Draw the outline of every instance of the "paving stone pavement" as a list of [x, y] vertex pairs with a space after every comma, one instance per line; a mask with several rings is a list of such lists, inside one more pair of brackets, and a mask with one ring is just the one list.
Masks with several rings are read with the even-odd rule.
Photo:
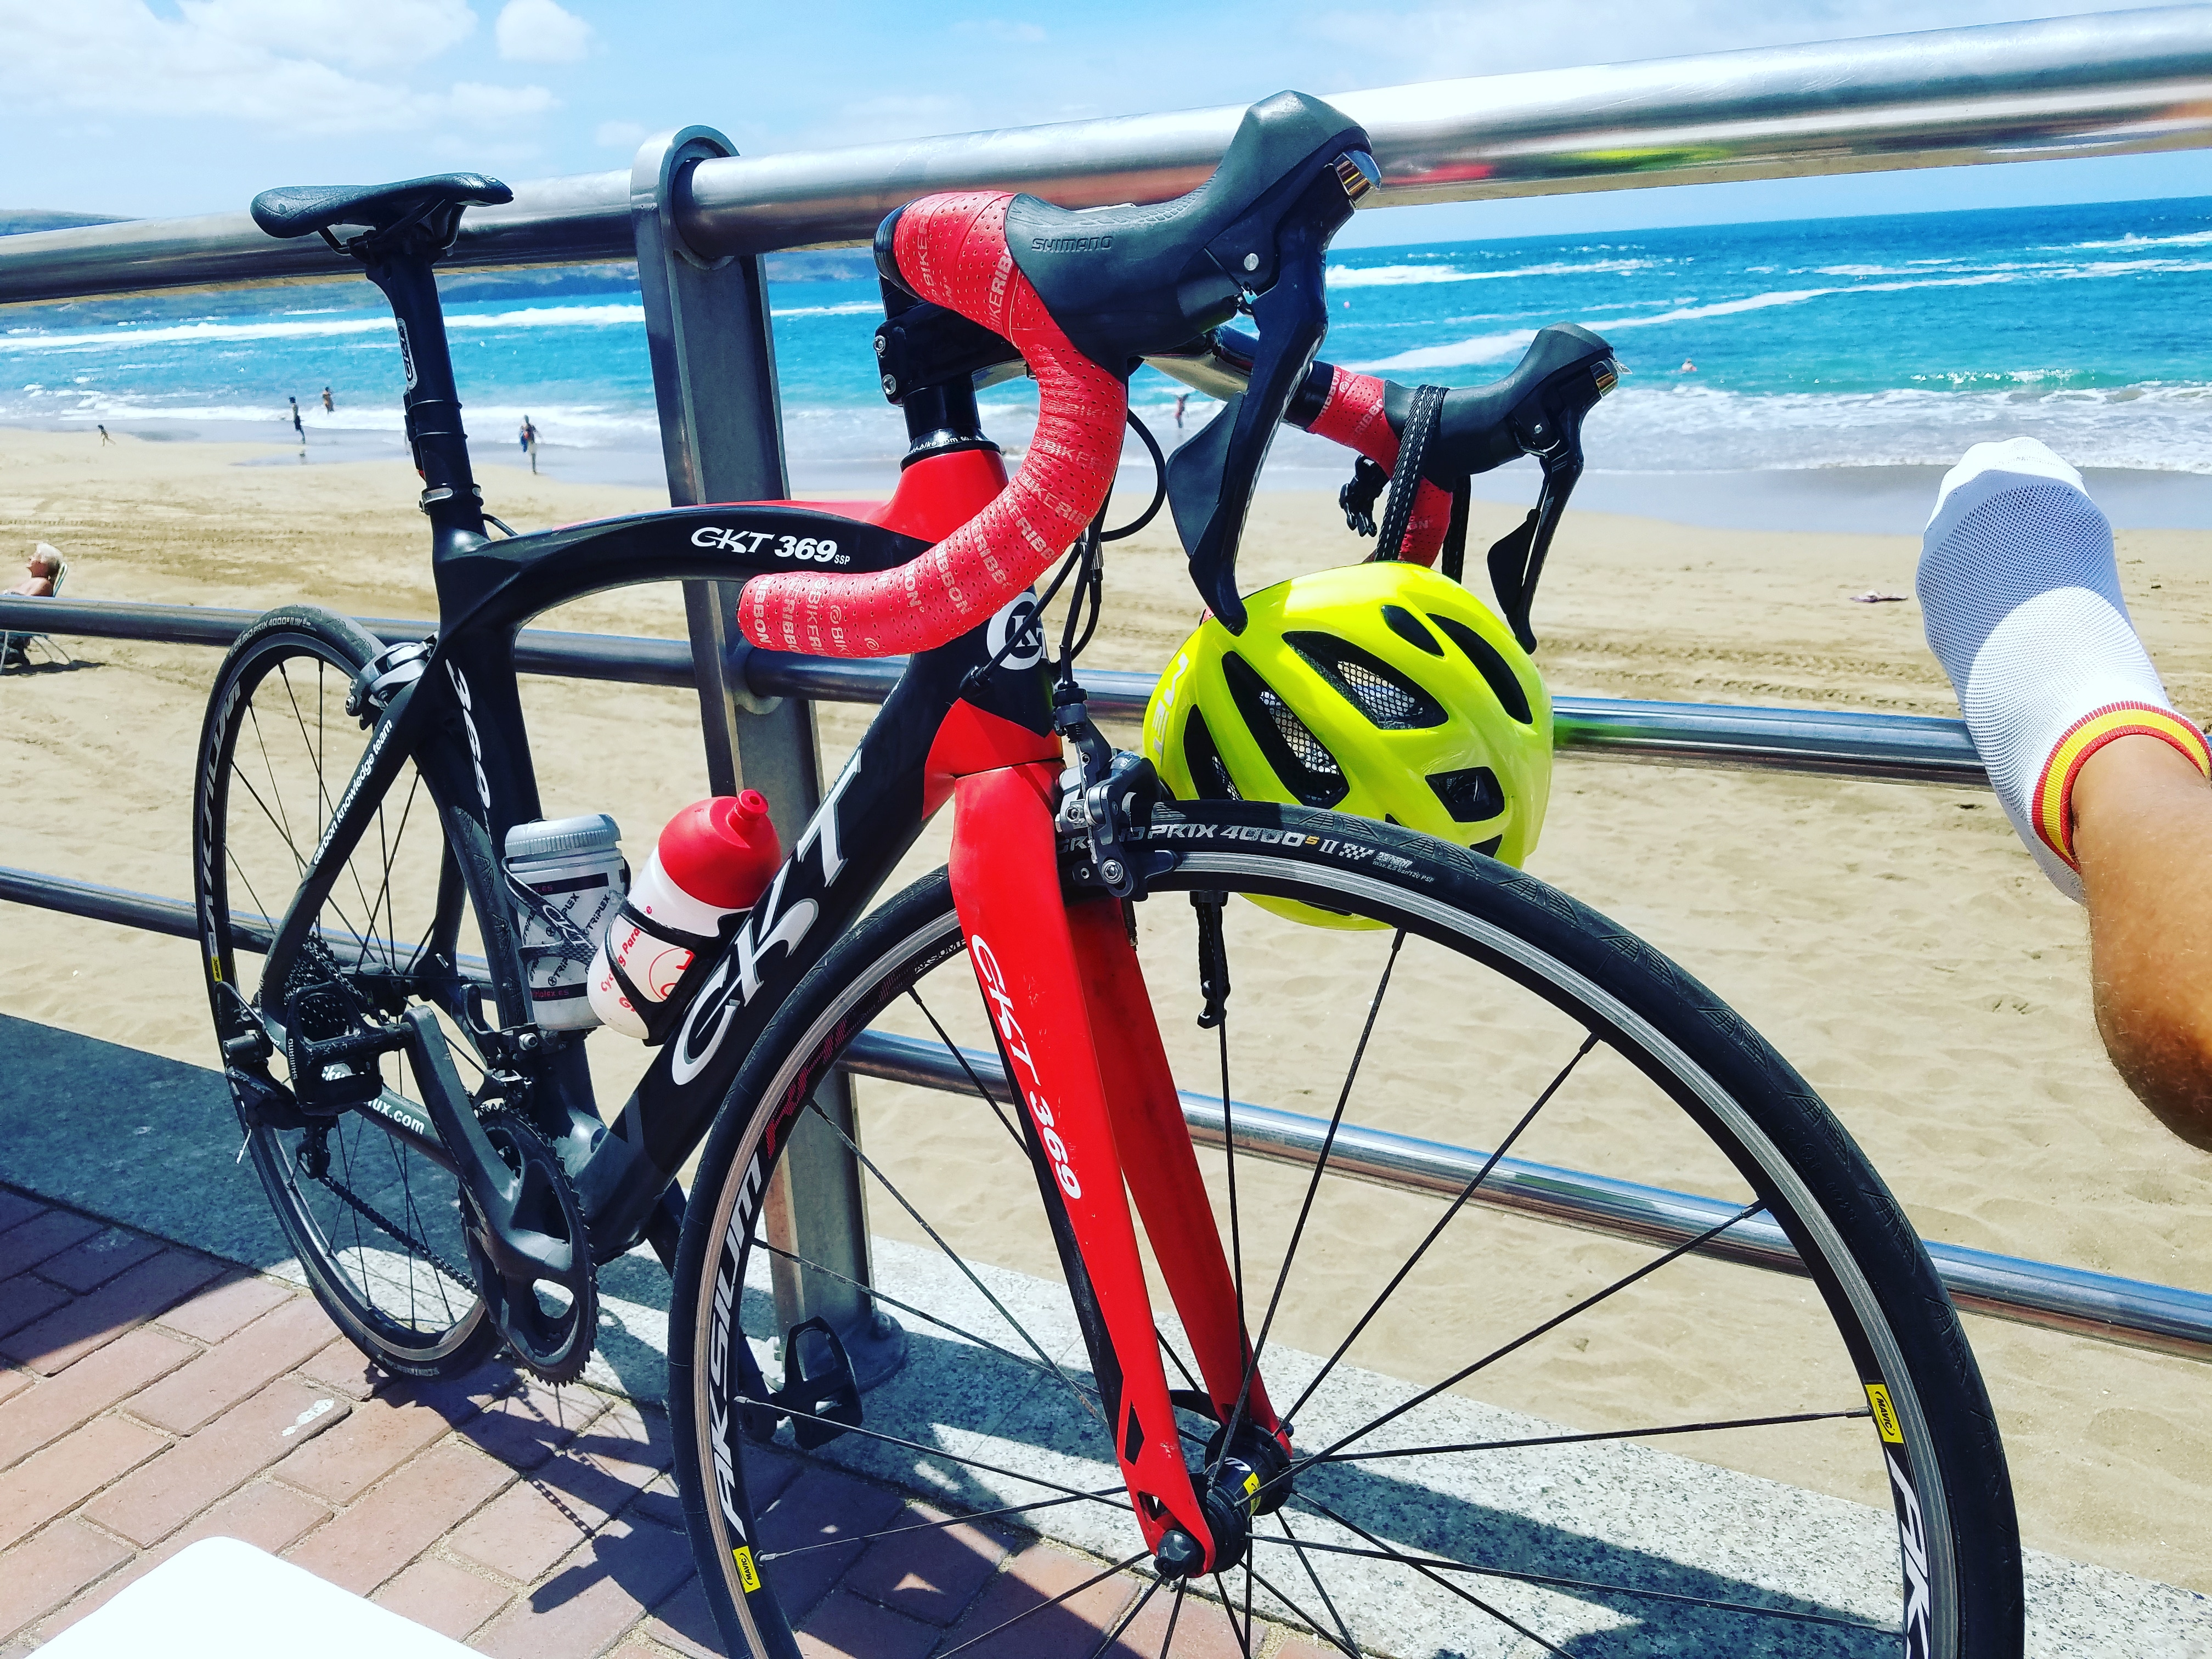
[[[550, 1390], [499, 1361], [459, 1379], [423, 1385], [383, 1376], [340, 1336], [313, 1298], [288, 1283], [0, 1186], [0, 1659], [21, 1659], [190, 1543], [216, 1534], [241, 1539], [486, 1653], [531, 1659], [720, 1653], [682, 1528], [667, 1420], [659, 1409], [583, 1386]], [[1149, 1582], [1022, 1534], [978, 1526], [923, 1527], [944, 1517], [888, 1488], [793, 1460], [761, 1524], [769, 1549], [913, 1526], [904, 1535], [811, 1552], [811, 1572], [787, 1604], [799, 1605], [800, 1650], [811, 1659], [915, 1659], [958, 1648], [979, 1659], [1097, 1654], [1107, 1632], [1121, 1627], [1111, 1659], [1156, 1655], [1166, 1633], [1170, 1598], [1158, 1595], [1132, 1613]], [[1219, 1608], [1192, 1600], [1179, 1623], [1172, 1652], [1187, 1659], [1242, 1659]], [[1321, 1659], [1311, 1641], [1262, 1625], [1255, 1630], [1254, 1659]], [[994, 1636], [1005, 1621], [1064, 1594], [1066, 1600]]]

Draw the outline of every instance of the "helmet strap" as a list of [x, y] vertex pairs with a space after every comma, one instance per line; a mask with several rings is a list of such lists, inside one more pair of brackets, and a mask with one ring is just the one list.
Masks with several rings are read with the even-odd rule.
[[1462, 583], [1472, 480], [1463, 476], [1452, 490], [1450, 515], [1437, 566], [1441, 573], [1454, 581]]
[[1438, 428], [1448, 388], [1423, 385], [1413, 391], [1404, 428], [1399, 435], [1400, 447], [1374, 560], [1379, 562], [1400, 559], [1427, 455]]

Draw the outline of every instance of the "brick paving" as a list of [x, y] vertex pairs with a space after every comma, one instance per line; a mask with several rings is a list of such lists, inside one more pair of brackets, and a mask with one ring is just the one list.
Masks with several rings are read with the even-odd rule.
[[[668, 1425], [659, 1410], [580, 1386], [553, 1391], [497, 1361], [465, 1377], [422, 1385], [383, 1376], [337, 1333], [312, 1298], [293, 1286], [0, 1187], [0, 1659], [20, 1659], [190, 1544], [214, 1535], [240, 1539], [483, 1652], [522, 1659], [658, 1659], [721, 1652], [682, 1526]], [[755, 1481], [765, 1548], [818, 1546], [789, 1565], [781, 1588], [808, 1659], [920, 1659], [974, 1642], [965, 1654], [1049, 1659], [1095, 1653], [1107, 1632], [1125, 1626], [1110, 1659], [1158, 1655], [1171, 1598], [1134, 1607], [1149, 1581], [1101, 1572], [1101, 1565], [1022, 1534], [977, 1525], [931, 1526], [946, 1517], [886, 1487], [779, 1456]], [[1172, 1650], [1185, 1659], [1243, 1659], [1218, 1607], [1188, 1601]], [[1322, 1659], [1311, 1642], [1256, 1628], [1253, 1659]], [[1067, 1590], [1069, 1599], [994, 1636], [995, 1626]]]

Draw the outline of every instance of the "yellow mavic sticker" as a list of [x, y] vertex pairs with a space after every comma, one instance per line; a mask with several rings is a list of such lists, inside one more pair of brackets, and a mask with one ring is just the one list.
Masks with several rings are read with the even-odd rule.
[[1877, 1383], [1868, 1383], [1864, 1388], [1871, 1407], [1873, 1418], [1881, 1438], [1887, 1443], [1902, 1444], [1904, 1438], [1897, 1416], [1886, 1387]]
[[733, 1556], [741, 1583], [744, 1590], [749, 1593], [758, 1591], [762, 1586], [750, 1548], [744, 1547], [738, 1547], [733, 1549]]
[[218, 983], [222, 982], [222, 975], [219, 958], [211, 956], [209, 960], [212, 979]]

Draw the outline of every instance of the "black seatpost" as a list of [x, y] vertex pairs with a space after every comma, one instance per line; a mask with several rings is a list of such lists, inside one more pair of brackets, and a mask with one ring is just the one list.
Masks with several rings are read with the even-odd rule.
[[474, 483], [433, 264], [450, 243], [459, 210], [431, 216], [432, 222], [405, 224], [355, 242], [348, 249], [362, 260], [368, 277], [387, 296], [398, 325], [406, 383], [404, 403], [407, 437], [424, 487], [420, 503], [433, 522], [434, 560], [482, 544], [486, 538], [480, 492]]

